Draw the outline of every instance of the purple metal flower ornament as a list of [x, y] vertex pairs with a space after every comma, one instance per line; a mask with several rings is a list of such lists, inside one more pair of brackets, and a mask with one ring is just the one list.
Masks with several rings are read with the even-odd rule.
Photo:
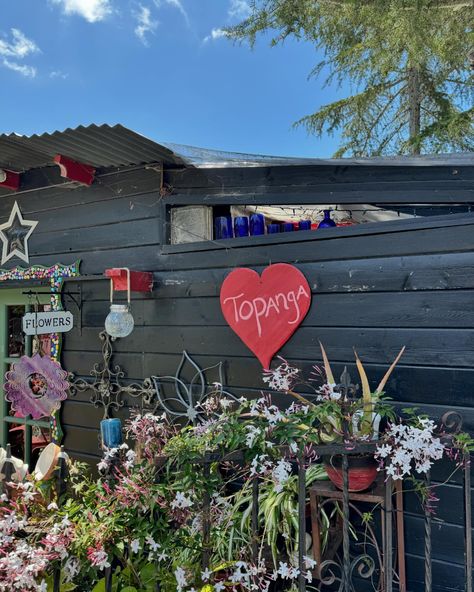
[[67, 391], [70, 383], [67, 381], [68, 373], [62, 369], [59, 363], [53, 360], [48, 356], [42, 356], [38, 353], [30, 357], [24, 356], [14, 364], [12, 370], [8, 371], [5, 375], [7, 381], [4, 386], [6, 400], [12, 404], [13, 412], [21, 416], [31, 416], [34, 420], [50, 416], [60, 407], [60, 403], [67, 398]]

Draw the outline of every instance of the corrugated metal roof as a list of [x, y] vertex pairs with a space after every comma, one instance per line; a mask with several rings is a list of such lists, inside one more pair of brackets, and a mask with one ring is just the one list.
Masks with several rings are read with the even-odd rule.
[[181, 165], [185, 162], [174, 154], [170, 149], [120, 125], [90, 125], [38, 135], [25, 136], [14, 134], [0, 134], [0, 167], [17, 171], [21, 171], [53, 164], [53, 158], [55, 154], [61, 154], [78, 161], [99, 168], [143, 164], [155, 162], [162, 162], [167, 165]]
[[141, 135], [121, 125], [97, 125], [91, 125], [36, 135], [26, 136], [13, 134], [0, 134], [0, 167], [20, 172], [53, 164], [53, 157], [59, 153], [74, 160], [100, 168], [126, 166], [160, 162], [167, 166], [190, 166], [200, 168], [217, 167], [247, 167], [304, 165], [323, 166], [346, 166], [355, 165], [362, 166], [465, 166], [474, 164], [474, 153], [410, 156], [392, 156], [369, 158], [306, 158], [237, 153], [176, 144], [160, 144]]

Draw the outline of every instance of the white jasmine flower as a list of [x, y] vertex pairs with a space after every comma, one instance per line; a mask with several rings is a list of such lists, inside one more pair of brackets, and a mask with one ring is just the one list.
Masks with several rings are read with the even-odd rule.
[[291, 389], [300, 370], [291, 366], [284, 360], [283, 363], [275, 369], [271, 370], [265, 370], [264, 372], [263, 381], [268, 384], [269, 388], [277, 391], [281, 391], [285, 392]]
[[387, 475], [396, 480], [401, 479], [406, 475], [410, 474], [413, 468], [417, 473], [425, 473], [429, 471], [433, 460], [438, 460], [442, 458], [445, 449], [440, 439], [434, 433], [436, 426], [432, 420], [425, 418], [420, 418], [416, 427], [400, 423], [391, 425], [385, 434], [386, 442], [376, 448], [375, 458], [383, 459]]
[[99, 472], [105, 472], [108, 468], [108, 464], [106, 461], [102, 460], [97, 465]]
[[280, 560], [277, 572], [277, 574], [283, 579], [289, 579], [290, 577], [290, 571], [291, 569], [286, 562], [281, 562]]
[[207, 568], [205, 570], [201, 572], [201, 577], [203, 582], [208, 582], [212, 575], [212, 571]]
[[153, 538], [149, 535], [148, 535], [145, 540], [146, 543], [151, 547], [152, 551], [155, 551], [161, 547], [161, 546], [159, 543], [155, 542]]
[[220, 405], [223, 410], [226, 410], [232, 405], [233, 401], [225, 397], [220, 399]]
[[175, 498], [171, 503], [171, 507], [175, 509], [177, 508], [182, 509], [188, 508], [192, 506], [193, 504], [192, 500], [183, 493], [181, 492], [177, 492], [175, 496]]
[[246, 441], [246, 445], [250, 448], [254, 445], [255, 441], [262, 432], [259, 428], [251, 424], [245, 426], [246, 432], [247, 430]]
[[70, 583], [79, 572], [80, 570], [80, 564], [78, 559], [74, 557], [69, 557], [65, 563], [63, 567], [66, 583]]
[[272, 478], [275, 485], [275, 491], [278, 493], [282, 491], [285, 483], [287, 482], [291, 474], [292, 469], [291, 464], [283, 459], [280, 459], [272, 471]]
[[139, 539], [135, 539], [131, 541], [130, 546], [132, 553], [138, 553], [141, 548]]
[[187, 586], [186, 574], [185, 570], [181, 567], [178, 567], [174, 572], [175, 577], [177, 582], [177, 592], [182, 592], [183, 588]]

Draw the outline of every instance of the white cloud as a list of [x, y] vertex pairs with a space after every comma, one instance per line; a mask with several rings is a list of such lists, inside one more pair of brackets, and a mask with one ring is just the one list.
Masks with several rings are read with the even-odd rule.
[[203, 39], [203, 43], [206, 43], [212, 40], [221, 39], [219, 38], [227, 37], [227, 34], [225, 30], [218, 28], [213, 28], [210, 34]]
[[54, 79], [63, 79], [63, 80], [67, 79], [69, 75], [66, 73], [65, 73], [60, 70], [53, 70], [55, 71], [51, 71], [49, 75], [49, 78]]
[[4, 58], [2, 62], [3, 66], [9, 69], [19, 73], [26, 77], [34, 78], [36, 76], [37, 72], [36, 68], [24, 64], [20, 64], [16, 62], [11, 61], [5, 58]]
[[188, 26], [190, 25], [190, 22], [188, 14], [183, 5], [182, 0], [154, 0], [154, 2], [157, 8], [160, 8], [163, 4], [163, 2], [177, 9], [182, 15]]
[[97, 22], [103, 20], [112, 13], [111, 0], [50, 0], [53, 4], [60, 5], [63, 11], [66, 15], [76, 14], [84, 18], [91, 23]]
[[244, 19], [250, 16], [251, 12], [251, 8], [247, 0], [230, 0], [230, 4], [228, 12], [229, 17], [235, 19]]
[[159, 25], [159, 21], [153, 20], [151, 16], [151, 12], [149, 8], [142, 5], [140, 5], [140, 9], [135, 15], [137, 21], [137, 25], [135, 28], [135, 33], [144, 45], [148, 45], [147, 35], [154, 32]]
[[19, 73], [26, 77], [32, 78], [36, 76], [37, 70], [32, 66], [20, 63], [16, 60], [21, 60], [32, 54], [41, 52], [35, 42], [28, 38], [18, 29], [12, 27], [11, 32], [11, 40], [0, 39], [0, 50], [1, 64], [5, 67], [11, 70]]
[[[252, 11], [249, 2], [246, 0], [230, 0], [227, 15], [229, 21], [236, 20], [241, 20], [249, 17]], [[203, 39], [203, 43], [206, 43], [212, 40], [223, 38], [228, 36], [224, 29], [218, 28], [214, 28], [208, 36]]]
[[39, 49], [35, 42], [29, 39], [19, 30], [15, 28], [11, 28], [12, 39], [10, 42], [0, 38], [0, 55], [4, 57], [13, 57], [17, 59], [22, 59], [30, 54], [39, 52]]

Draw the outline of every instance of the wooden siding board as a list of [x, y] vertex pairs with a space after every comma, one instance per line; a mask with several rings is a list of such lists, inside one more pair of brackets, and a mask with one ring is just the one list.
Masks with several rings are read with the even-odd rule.
[[[468, 368], [412, 366], [400, 363], [387, 384], [386, 393], [390, 398], [415, 404], [420, 401], [428, 401], [435, 405], [472, 407], [472, 392], [474, 392], [474, 369]], [[203, 355], [200, 351], [188, 351], [201, 368], [210, 367], [223, 362], [224, 381], [230, 390], [237, 387], [242, 389], [265, 388], [262, 378], [261, 367], [254, 357], [235, 357], [228, 359], [223, 355]], [[181, 359], [182, 351], [172, 353], [143, 353], [121, 352], [114, 354], [114, 361], [125, 369], [127, 378], [137, 380], [154, 375], [174, 375]], [[65, 348], [63, 356], [63, 364], [69, 370], [81, 376], [88, 376], [94, 364], [102, 361], [98, 342], [97, 349], [86, 352]], [[364, 362], [372, 384], [378, 384], [389, 366], [390, 361], [388, 357], [382, 364], [372, 364]], [[302, 374], [306, 376], [311, 372], [314, 364], [322, 365], [319, 352], [313, 359], [304, 361], [290, 357], [286, 360], [302, 369]], [[358, 375], [353, 358], [343, 362], [332, 363], [334, 373], [338, 377], [346, 367], [355, 381]]]
[[117, 223], [129, 222], [134, 220], [157, 219], [159, 194], [152, 192], [133, 197], [128, 196], [122, 197], [114, 197], [110, 199], [81, 204], [38, 213], [28, 214], [28, 216], [36, 216], [40, 223], [35, 231], [38, 235], [55, 231], [59, 229], [64, 230], [81, 229]]
[[142, 195], [152, 192], [159, 193], [160, 183], [159, 173], [150, 169], [135, 169], [122, 171], [115, 173], [99, 175], [92, 186], [86, 187], [74, 185], [51, 187], [44, 188], [40, 190], [26, 190], [3, 196], [0, 201], [0, 217], [7, 219], [13, 204], [16, 200], [25, 216], [47, 213], [64, 209], [68, 210], [72, 207], [112, 200], [126, 196], [130, 198], [138, 198]]
[[[465, 574], [464, 567], [455, 564], [451, 561], [434, 560], [432, 570], [432, 580], [433, 584], [432, 589], [433, 592], [465, 592]], [[406, 557], [407, 577], [407, 590], [410, 592], [419, 592], [425, 589], [424, 582], [424, 557], [415, 555], [409, 552]]]
[[159, 221], [154, 218], [139, 220], [125, 221], [113, 224], [93, 225], [93, 218], [90, 226], [68, 230], [52, 230], [48, 232], [38, 233], [31, 242], [30, 253], [32, 257], [40, 257], [54, 253], [79, 253], [91, 247], [95, 250], [112, 250], [147, 245], [159, 245], [160, 227]]
[[474, 166], [421, 166], [417, 167], [369, 166], [294, 165], [290, 166], [240, 167], [173, 170], [165, 171], [165, 182], [176, 190], [187, 188], [195, 194], [201, 188], [221, 188], [232, 194], [233, 189], [240, 190], [244, 188], [260, 187], [271, 188], [280, 186], [285, 187], [312, 187], [327, 183], [333, 186], [341, 184], [349, 187], [360, 184], [367, 184], [379, 185], [385, 183], [396, 185], [402, 184], [408, 189], [413, 183], [434, 181], [438, 182], [463, 180], [472, 181], [474, 177]]
[[295, 189], [282, 188], [278, 191], [270, 191], [264, 187], [257, 187], [250, 189], [246, 192], [235, 192], [229, 195], [227, 191], [217, 190], [200, 194], [174, 194], [167, 199], [168, 205], [190, 205], [194, 204], [215, 205], [274, 205], [282, 203], [289, 205], [362, 204], [374, 203], [381, 204], [456, 204], [465, 203], [470, 204], [474, 202], [474, 193], [471, 183], [465, 183], [443, 188], [437, 183], [425, 182], [418, 187], [414, 186], [385, 189], [369, 187], [362, 185], [349, 190], [345, 187], [332, 185], [327, 188], [319, 187], [314, 187], [306, 191]]
[[[411, 291], [465, 289], [474, 288], [474, 253], [466, 252], [396, 258], [392, 257], [364, 259], [350, 259], [341, 261], [298, 263], [298, 268], [305, 275], [315, 295], [330, 293], [365, 292], [400, 292]], [[196, 297], [219, 296], [221, 283], [232, 269], [226, 268], [155, 272], [154, 278], [156, 294], [158, 298]], [[264, 268], [260, 265], [252, 267], [260, 274]]]
[[[394, 292], [330, 294], [319, 294], [316, 288], [313, 294], [312, 305], [301, 327], [419, 328], [474, 328], [474, 308], [472, 304], [474, 297], [474, 291], [463, 290], [453, 291], [419, 292], [398, 293]], [[179, 298], [162, 298], [142, 300], [134, 298], [133, 305], [133, 313], [136, 326], [228, 326], [221, 312], [219, 297], [192, 298], [181, 297]], [[109, 313], [109, 300], [84, 302], [82, 317], [84, 324], [91, 327], [103, 326], [105, 316]]]
[[[128, 267], [135, 270], [149, 271], [157, 268], [160, 257], [157, 246], [153, 245], [126, 247], [97, 250], [91, 245], [91, 250], [84, 250], [72, 252], [68, 251], [38, 256], [30, 256], [30, 265], [41, 265], [46, 266], [53, 265], [58, 262], [65, 264], [71, 264], [80, 258], [81, 262], [81, 275], [102, 275], [105, 269], [112, 267]], [[118, 232], [117, 226], [113, 229]]]
[[[364, 362], [376, 363], [380, 364], [394, 358], [404, 344], [407, 349], [404, 355], [404, 363], [414, 365], [472, 367], [474, 359], [474, 329], [391, 329], [346, 327], [342, 328], [330, 327], [315, 328], [301, 327], [282, 350], [281, 355], [306, 360], [313, 360], [319, 356], [319, 340], [324, 343], [331, 359], [344, 362], [353, 359], [353, 346], [356, 345]], [[245, 356], [249, 355], [249, 351], [229, 327], [211, 327], [199, 326], [171, 327], [155, 326], [152, 331], [146, 327], [137, 327], [127, 339], [116, 342], [117, 351], [160, 353], [180, 352], [184, 349], [194, 352], [205, 351], [210, 354], [224, 357]], [[97, 347], [98, 328], [85, 327], [80, 335], [78, 329], [73, 329], [66, 337], [68, 348], [77, 350], [94, 351]]]
[[[373, 292], [395, 292], [470, 289], [474, 289], [474, 252], [416, 255], [400, 258], [393, 257], [362, 259], [351, 259], [340, 261], [297, 263], [298, 267], [307, 279], [315, 295], [330, 293]], [[223, 279], [233, 270], [230, 266], [212, 269], [207, 268], [175, 271], [155, 271], [154, 276], [154, 292], [146, 295], [134, 295], [134, 299], [177, 298], [184, 297], [188, 298], [218, 296]], [[101, 281], [93, 282], [82, 283], [83, 298], [89, 302], [108, 299], [108, 284]], [[70, 289], [77, 290], [79, 284], [69, 282]], [[259, 273], [263, 272], [264, 266], [252, 266]]]

